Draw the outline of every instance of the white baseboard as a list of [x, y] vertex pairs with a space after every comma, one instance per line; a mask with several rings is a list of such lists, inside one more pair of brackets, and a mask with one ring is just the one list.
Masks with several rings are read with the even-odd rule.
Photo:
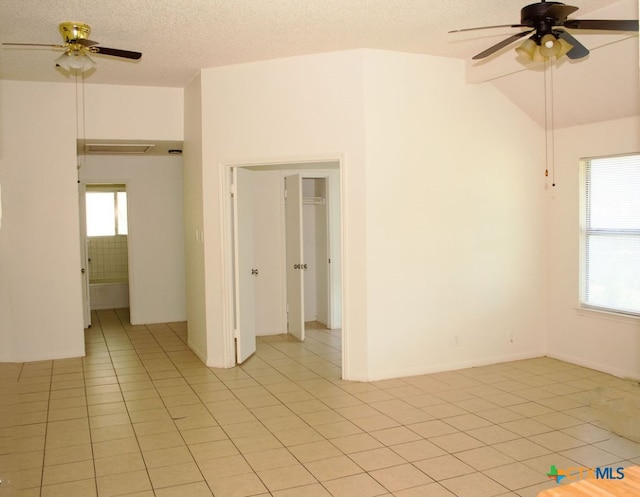
[[415, 376], [470, 368], [483, 366], [500, 363], [543, 357], [548, 355], [541, 351], [523, 353], [502, 355], [465, 361], [445, 363], [434, 365], [426, 365], [423, 367], [381, 372], [370, 377], [367, 381], [375, 381], [396, 378]]
[[549, 357], [560, 360], [608, 374], [610, 374], [619, 378], [640, 381], [640, 373], [636, 372], [632, 372], [587, 360], [567, 354], [553, 352], [545, 354]]
[[194, 347], [192, 343], [187, 340], [187, 344], [189, 348], [202, 362], [202, 363], [206, 365], [206, 354], [201, 353], [196, 347]]
[[72, 351], [65, 350], [64, 352], [56, 353], [57, 352], [39, 354], [33, 355], [28, 354], [20, 357], [9, 362], [32, 362], [54, 360], [59, 360], [85, 357], [86, 353], [84, 347], [82, 350], [78, 350]]

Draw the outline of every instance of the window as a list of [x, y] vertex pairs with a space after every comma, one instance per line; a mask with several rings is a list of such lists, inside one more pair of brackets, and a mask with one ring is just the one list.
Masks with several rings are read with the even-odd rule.
[[586, 159], [581, 162], [581, 233], [580, 290], [581, 304], [586, 307], [627, 314], [640, 315], [640, 155], [623, 156]]
[[86, 204], [87, 236], [91, 237], [102, 236], [127, 235], [128, 230], [127, 217], [127, 201], [125, 187], [124, 185], [86, 185]]

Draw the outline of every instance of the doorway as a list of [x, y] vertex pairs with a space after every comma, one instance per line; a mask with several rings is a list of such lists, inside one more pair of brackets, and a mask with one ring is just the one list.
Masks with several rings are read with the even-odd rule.
[[308, 264], [304, 271], [304, 323], [312, 322], [319, 323], [329, 329], [335, 329], [330, 315], [331, 303], [331, 286], [329, 266], [332, 262], [329, 256], [330, 236], [327, 202], [327, 177], [316, 177], [302, 177], [302, 227], [303, 251]]
[[91, 325], [91, 311], [104, 309], [129, 308], [129, 287], [128, 212], [127, 189], [125, 184], [103, 183], [88, 183], [81, 185], [81, 207], [80, 211], [82, 216], [81, 243], [83, 262], [83, 286], [85, 329]]
[[[235, 363], [241, 363], [255, 352], [255, 336], [287, 334], [305, 339], [291, 330], [292, 314], [299, 314], [304, 331], [304, 321], [321, 322], [328, 329], [342, 328], [341, 219], [340, 160], [330, 162], [256, 165], [228, 165], [227, 172], [228, 203], [226, 230], [233, 269], [229, 274], [227, 289], [230, 316], [228, 332], [235, 343]], [[299, 232], [294, 235], [290, 229], [287, 211], [292, 202], [290, 191], [285, 202], [285, 182], [287, 177], [300, 177], [299, 206], [300, 213]], [[300, 293], [295, 289], [299, 301], [292, 309], [292, 286], [288, 273], [295, 273], [301, 283]], [[295, 237], [303, 253], [290, 260], [291, 250], [288, 246]]]

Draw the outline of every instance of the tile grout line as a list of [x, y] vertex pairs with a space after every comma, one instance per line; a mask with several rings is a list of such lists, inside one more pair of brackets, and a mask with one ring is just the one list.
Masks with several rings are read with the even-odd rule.
[[[88, 393], [87, 389], [85, 359], [87, 355], [85, 352], [85, 358], [82, 359], [82, 367], [84, 382], [84, 393], [86, 401], [87, 421], [89, 436], [89, 444], [91, 452], [94, 477], [94, 486], [97, 497], [99, 495], [98, 482], [98, 477], [97, 472], [92, 430], [91, 429], [91, 417], [89, 411]], [[102, 338], [105, 342], [105, 348], [106, 346], [106, 341], [105, 339], [101, 321], [98, 314], [96, 312], [96, 317]], [[85, 331], [85, 341], [87, 339]], [[111, 359], [110, 353], [109, 358]], [[113, 367], [112, 362], [111, 365]]]
[[[120, 324], [125, 334], [129, 339], [137, 356], [146, 372], [153, 387], [172, 421], [175, 428], [188, 451], [202, 478], [205, 483], [213, 495], [213, 491], [209, 485], [194, 457], [174, 417], [171, 413], [154, 380], [151, 375], [151, 373], [140, 356], [136, 345], [131, 341], [130, 332], [124, 324], [120, 315], [116, 314]], [[140, 451], [154, 495], [156, 494], [156, 489], [153, 484], [149, 470], [148, 464], [144, 456], [144, 452], [141, 447], [137, 433], [134, 426], [135, 423], [131, 419], [129, 408], [122, 392], [123, 396], [123, 401], [127, 410], [134, 434], [139, 447]], [[144, 325], [146, 330], [158, 345], [176, 370], [195, 395], [200, 401], [200, 398], [191, 386], [173, 360], [165, 351], [162, 344], [148, 327]], [[171, 330], [183, 344], [185, 342], [176, 334], [174, 330]], [[172, 488], [170, 486], [161, 488]]]
[[[143, 456], [143, 452], [136, 432], [133, 425], [134, 425], [125, 397], [118, 374], [118, 369], [113, 360], [112, 350], [109, 345], [100, 316], [101, 313], [95, 312], [96, 316], [100, 325], [100, 330], [104, 343], [105, 349], [109, 357], [109, 359], [123, 404], [126, 411], [133, 434], [137, 444], [140, 456], [143, 462], [149, 483], [151, 487], [151, 491], [155, 494], [147, 466]], [[124, 334], [131, 345], [133, 347], [129, 337], [119, 317], [116, 312], [116, 317], [118, 318], [118, 322]], [[97, 484], [99, 479], [95, 466], [95, 454], [93, 459], [94, 463], [95, 478], [97, 495], [101, 495]], [[93, 451], [93, 440], [92, 442], [92, 453]], [[107, 476], [115, 476], [113, 475], [104, 475]]]

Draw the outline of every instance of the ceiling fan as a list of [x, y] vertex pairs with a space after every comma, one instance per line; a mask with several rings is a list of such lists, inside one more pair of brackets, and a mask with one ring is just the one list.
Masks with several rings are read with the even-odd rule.
[[477, 60], [485, 58], [525, 36], [532, 35], [515, 50], [521, 55], [531, 60], [544, 60], [550, 57], [558, 58], [566, 54], [569, 59], [579, 59], [588, 55], [590, 51], [570, 34], [566, 29], [621, 31], [638, 31], [639, 24], [637, 20], [611, 20], [599, 19], [595, 20], [573, 19], [567, 17], [577, 11], [578, 7], [570, 6], [560, 2], [549, 2], [543, 1], [528, 5], [521, 9], [521, 20], [519, 24], [512, 24], [460, 29], [450, 31], [450, 33], [487, 29], [508, 27], [515, 28], [530, 28], [515, 34], [479, 53], [471, 59]]
[[136, 60], [141, 59], [142, 53], [132, 51], [110, 48], [99, 46], [98, 42], [88, 39], [91, 32], [91, 28], [88, 24], [77, 22], [64, 22], [59, 25], [59, 29], [65, 44], [14, 43], [2, 43], [6, 46], [25, 46], [59, 48], [64, 49], [64, 53], [56, 61], [56, 66], [61, 67], [66, 70], [76, 70], [85, 71], [95, 66], [95, 63], [89, 58], [88, 54], [98, 54]]

